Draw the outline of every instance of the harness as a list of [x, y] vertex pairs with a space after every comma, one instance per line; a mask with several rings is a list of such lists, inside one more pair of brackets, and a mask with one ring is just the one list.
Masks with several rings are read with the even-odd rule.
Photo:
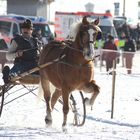
[[69, 40], [65, 40], [67, 41], [62, 41], [63, 46], [63, 50], [60, 55], [59, 58], [61, 55], [65, 55], [65, 57], [59, 61], [58, 61], [57, 65], [58, 63], [57, 68], [57, 74], [61, 80], [62, 81], [61, 73], [59, 73], [59, 64], [63, 64], [68, 66], [74, 68], [78, 69], [79, 73], [78, 79], [79, 79], [80, 82], [82, 72], [82, 68], [86, 69], [84, 70], [92, 69], [93, 67], [93, 66], [89, 64], [93, 63], [92, 60], [90, 60], [85, 63], [81, 63], [77, 64], [69, 61], [67, 59], [67, 52], [70, 50], [75, 51], [81, 53], [83, 53], [83, 50], [79, 50], [79, 49], [73, 47], [73, 42]]
[[[68, 62], [67, 62], [65, 58], [66, 58], [66, 57], [59, 62], [60, 63], [62, 63], [71, 67], [74, 67], [79, 68], [84, 67], [91, 68], [91, 66], [89, 66], [89, 63], [95, 59], [91, 60], [90, 60], [83, 64], [81, 62], [79, 65]], [[75, 51], [82, 53], [83, 53], [83, 50], [72, 47], [72, 44], [73, 42], [69, 40], [65, 40], [67, 41], [63, 41], [61, 42], [63, 47], [62, 48], [64, 49], [61, 55], [64, 54], [66, 55], [64, 50], [67, 48], [72, 50]], [[101, 55], [98, 55], [94, 57], [98, 57]]]

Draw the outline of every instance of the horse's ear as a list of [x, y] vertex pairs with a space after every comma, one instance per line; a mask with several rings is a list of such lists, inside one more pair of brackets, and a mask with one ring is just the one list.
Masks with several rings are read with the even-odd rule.
[[82, 20], [82, 23], [85, 25], [89, 24], [88, 19], [87, 21], [87, 16], [84, 16]]
[[99, 17], [93, 22], [94, 24], [95, 25], [99, 25]]

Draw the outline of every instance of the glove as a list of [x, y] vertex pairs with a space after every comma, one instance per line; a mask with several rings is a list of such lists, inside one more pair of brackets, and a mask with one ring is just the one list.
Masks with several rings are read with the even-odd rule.
[[16, 53], [16, 57], [21, 57], [23, 54], [23, 50], [18, 50]]

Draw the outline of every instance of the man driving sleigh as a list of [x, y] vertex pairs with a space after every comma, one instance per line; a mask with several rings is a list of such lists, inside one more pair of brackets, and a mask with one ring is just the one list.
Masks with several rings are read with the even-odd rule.
[[[5, 66], [3, 69], [2, 74], [3, 72], [3, 79], [5, 84], [9, 83], [10, 79], [13, 77], [17, 76], [17, 75], [27, 71], [38, 66], [38, 50], [39, 50], [41, 46], [41, 42], [36, 38], [35, 39], [32, 35], [33, 30], [33, 26], [32, 22], [28, 19], [26, 19], [23, 23], [21, 27], [21, 30], [22, 34], [20, 35], [16, 35], [11, 41], [10, 47], [6, 55], [6, 58], [10, 61], [14, 61], [14, 64], [12, 68], [10, 70], [9, 66]], [[38, 74], [38, 72], [35, 72], [35, 74]]]

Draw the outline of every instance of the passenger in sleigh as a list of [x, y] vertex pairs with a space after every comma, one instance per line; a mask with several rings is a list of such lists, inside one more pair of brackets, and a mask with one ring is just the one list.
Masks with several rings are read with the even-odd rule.
[[[40, 42], [36, 37], [35, 39], [32, 35], [33, 30], [33, 26], [32, 22], [28, 19], [26, 19], [23, 23], [21, 27], [21, 31], [22, 33], [21, 35], [17, 35], [11, 40], [11, 44], [7, 54], [6, 55], [7, 59], [11, 61], [15, 60], [14, 61], [14, 65], [11, 69], [7, 66], [4, 67], [2, 73], [3, 71], [3, 77], [4, 83], [8, 83], [10, 78], [19, 74], [27, 71], [38, 66], [38, 51], [40, 46]], [[39, 74], [39, 72], [34, 72], [37, 74]]]

